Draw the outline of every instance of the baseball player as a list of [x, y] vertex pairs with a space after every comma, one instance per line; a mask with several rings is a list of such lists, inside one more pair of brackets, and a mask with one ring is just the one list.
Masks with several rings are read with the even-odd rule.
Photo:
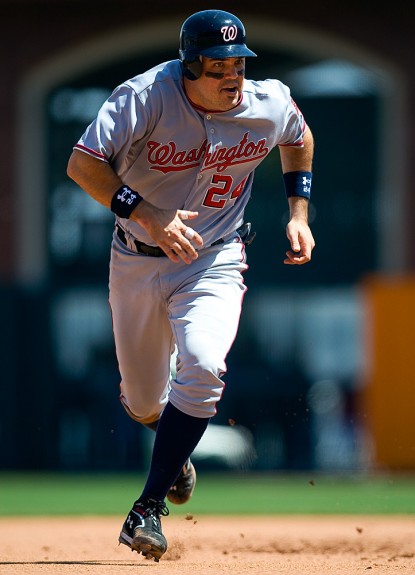
[[[68, 164], [68, 175], [98, 202], [112, 210], [116, 217], [110, 257], [109, 296], [120, 379], [120, 399], [129, 416], [156, 432], [148, 477], [121, 529], [119, 542], [157, 562], [167, 549], [167, 542], [162, 532], [160, 517], [169, 514], [165, 499], [181, 505], [190, 499], [197, 477], [190, 457], [205, 431], [224, 390], [225, 360], [237, 333], [245, 287], [243, 275], [247, 268], [245, 247], [244, 210], [250, 198], [255, 169], [274, 148], [279, 147], [290, 217], [286, 230], [289, 245], [283, 263], [300, 266], [309, 261], [315, 244], [307, 219], [312, 176], [313, 137], [287, 86], [276, 80], [252, 81], [245, 78], [245, 59], [257, 56], [246, 45], [244, 25], [235, 15], [219, 10], [203, 10], [188, 17], [181, 27], [179, 59], [165, 62], [117, 86], [75, 146]], [[175, 377], [171, 377], [170, 356], [177, 349]]]

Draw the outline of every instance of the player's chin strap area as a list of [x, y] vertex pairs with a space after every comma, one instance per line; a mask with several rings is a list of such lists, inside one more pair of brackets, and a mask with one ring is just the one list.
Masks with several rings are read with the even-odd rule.
[[[134, 244], [136, 252], [152, 257], [166, 257], [165, 252], [159, 247], [150, 246], [133, 238], [132, 243]], [[250, 245], [256, 236], [256, 232], [251, 232], [251, 223], [247, 222], [237, 229], [237, 232], [245, 246]], [[116, 225], [116, 232], [121, 241], [128, 247], [127, 237], [124, 229], [117, 224]], [[224, 239], [222, 238], [212, 243], [210, 247], [224, 243]]]

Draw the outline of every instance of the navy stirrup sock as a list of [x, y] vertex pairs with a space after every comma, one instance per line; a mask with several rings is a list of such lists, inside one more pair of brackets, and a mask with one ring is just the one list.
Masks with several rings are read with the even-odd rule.
[[160, 500], [164, 500], [170, 488], [174, 483], [183, 466], [201, 439], [211, 418], [197, 418], [181, 412], [169, 402], [165, 408], [159, 421], [153, 449], [153, 453], [148, 477], [140, 499], [154, 498]]

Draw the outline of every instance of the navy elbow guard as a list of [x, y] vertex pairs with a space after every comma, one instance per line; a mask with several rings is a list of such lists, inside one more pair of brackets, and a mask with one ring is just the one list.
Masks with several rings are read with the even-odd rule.
[[287, 198], [294, 196], [298, 196], [310, 199], [311, 191], [312, 176], [312, 172], [304, 171], [295, 171], [291, 172], [283, 173], [283, 179], [284, 183], [285, 191]]

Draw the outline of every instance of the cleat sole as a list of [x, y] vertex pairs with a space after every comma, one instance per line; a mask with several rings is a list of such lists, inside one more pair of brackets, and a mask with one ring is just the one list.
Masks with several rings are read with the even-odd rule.
[[138, 541], [132, 541], [132, 549], [142, 554], [145, 558], [149, 560], [154, 559], [155, 562], [159, 562], [160, 559], [166, 550], [167, 549], [161, 549], [158, 547], [149, 543], [146, 543]]

